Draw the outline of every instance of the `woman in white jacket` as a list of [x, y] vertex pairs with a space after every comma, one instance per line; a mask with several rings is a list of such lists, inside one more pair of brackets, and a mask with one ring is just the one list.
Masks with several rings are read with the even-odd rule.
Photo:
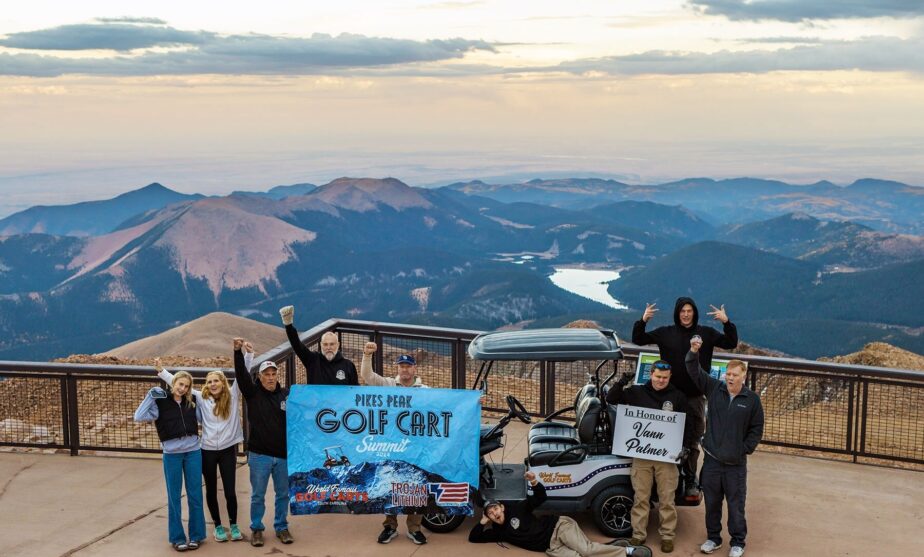
[[[192, 393], [197, 404], [201, 405], [202, 473], [205, 481], [206, 503], [215, 526], [214, 537], [217, 542], [242, 540], [242, 535], [237, 524], [237, 501], [235, 489], [237, 446], [244, 440], [240, 412], [240, 391], [236, 382], [232, 386], [222, 371], [213, 371], [206, 375], [205, 387], [202, 391], [194, 389]], [[220, 516], [217, 489], [218, 472], [221, 477], [230, 527], [230, 531], [225, 529]], [[159, 369], [158, 376], [169, 385], [174, 375], [162, 367], [159, 359], [155, 359], [155, 367]], [[249, 369], [254, 355], [252, 346], [245, 342], [245, 362]]]

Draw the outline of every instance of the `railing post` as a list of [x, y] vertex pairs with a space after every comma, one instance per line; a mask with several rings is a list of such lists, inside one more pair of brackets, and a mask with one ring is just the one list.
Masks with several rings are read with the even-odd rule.
[[866, 453], [866, 425], [868, 410], [868, 382], [865, 377], [860, 379], [862, 387], [861, 392], [860, 408], [858, 409], [859, 413], [859, 426], [860, 430], [859, 441], [859, 454], [862, 455]]
[[297, 383], [297, 366], [296, 359], [294, 353], [290, 353], [286, 358], [286, 386], [289, 387]]
[[383, 336], [380, 330], [376, 329], [373, 333], [373, 338], [376, 345], [376, 351], [374, 355], [374, 369], [383, 376], [385, 375], [384, 364], [384, 349], [382, 340]]
[[67, 408], [69, 437], [70, 455], [76, 457], [79, 453], [80, 442], [79, 427], [78, 402], [77, 389], [77, 380], [75, 376], [68, 372], [66, 376], [67, 394], [68, 405]]
[[67, 377], [62, 377], [60, 381], [61, 407], [62, 434], [63, 438], [63, 445], [66, 447], [70, 447], [70, 434], [69, 411], [68, 388]]
[[856, 381], [848, 379], [848, 398], [847, 421], [846, 444], [845, 448], [852, 456], [853, 462], [856, 463], [857, 459], [857, 452], [854, 443], [855, 439], [853, 435], [856, 426], [855, 422], [854, 407], [854, 401], [856, 388]]
[[457, 338], [453, 340], [452, 359], [452, 388], [457, 389], [463, 389], [467, 388], [466, 381], [466, 354], [464, 348], [464, 343], [462, 339]]

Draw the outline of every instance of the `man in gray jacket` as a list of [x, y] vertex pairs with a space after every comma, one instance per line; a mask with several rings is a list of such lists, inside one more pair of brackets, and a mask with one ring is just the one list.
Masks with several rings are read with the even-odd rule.
[[701, 546], [701, 553], [712, 553], [722, 545], [721, 526], [723, 500], [728, 506], [728, 530], [731, 540], [730, 557], [741, 557], [744, 551], [747, 528], [745, 513], [747, 455], [753, 453], [763, 436], [764, 414], [759, 396], [744, 385], [747, 371], [746, 362], [732, 359], [727, 365], [725, 382], [712, 378], [699, 364], [698, 353], [702, 345], [702, 339], [695, 335], [690, 342], [690, 350], [684, 360], [689, 376], [707, 398], [706, 428], [702, 443], [705, 455], [700, 480], [703, 489], [706, 509], [706, 526], [708, 538]]

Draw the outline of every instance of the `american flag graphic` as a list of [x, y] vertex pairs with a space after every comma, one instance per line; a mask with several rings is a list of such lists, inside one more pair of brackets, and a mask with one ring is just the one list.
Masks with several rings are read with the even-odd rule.
[[469, 483], [454, 483], [442, 482], [440, 483], [428, 483], [428, 492], [434, 495], [436, 504], [445, 506], [454, 505], [463, 505], [469, 502]]

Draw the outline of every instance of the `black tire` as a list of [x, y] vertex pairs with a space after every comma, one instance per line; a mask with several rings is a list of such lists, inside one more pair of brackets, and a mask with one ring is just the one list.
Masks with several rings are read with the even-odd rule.
[[430, 531], [434, 533], [448, 533], [454, 531], [464, 522], [465, 516], [461, 515], [454, 515], [450, 516], [443, 513], [425, 514], [422, 520], [422, 525]]
[[591, 506], [594, 520], [599, 530], [606, 536], [617, 538], [628, 537], [632, 534], [631, 511], [634, 497], [631, 488], [620, 486], [613, 486], [603, 490], [594, 499]]

